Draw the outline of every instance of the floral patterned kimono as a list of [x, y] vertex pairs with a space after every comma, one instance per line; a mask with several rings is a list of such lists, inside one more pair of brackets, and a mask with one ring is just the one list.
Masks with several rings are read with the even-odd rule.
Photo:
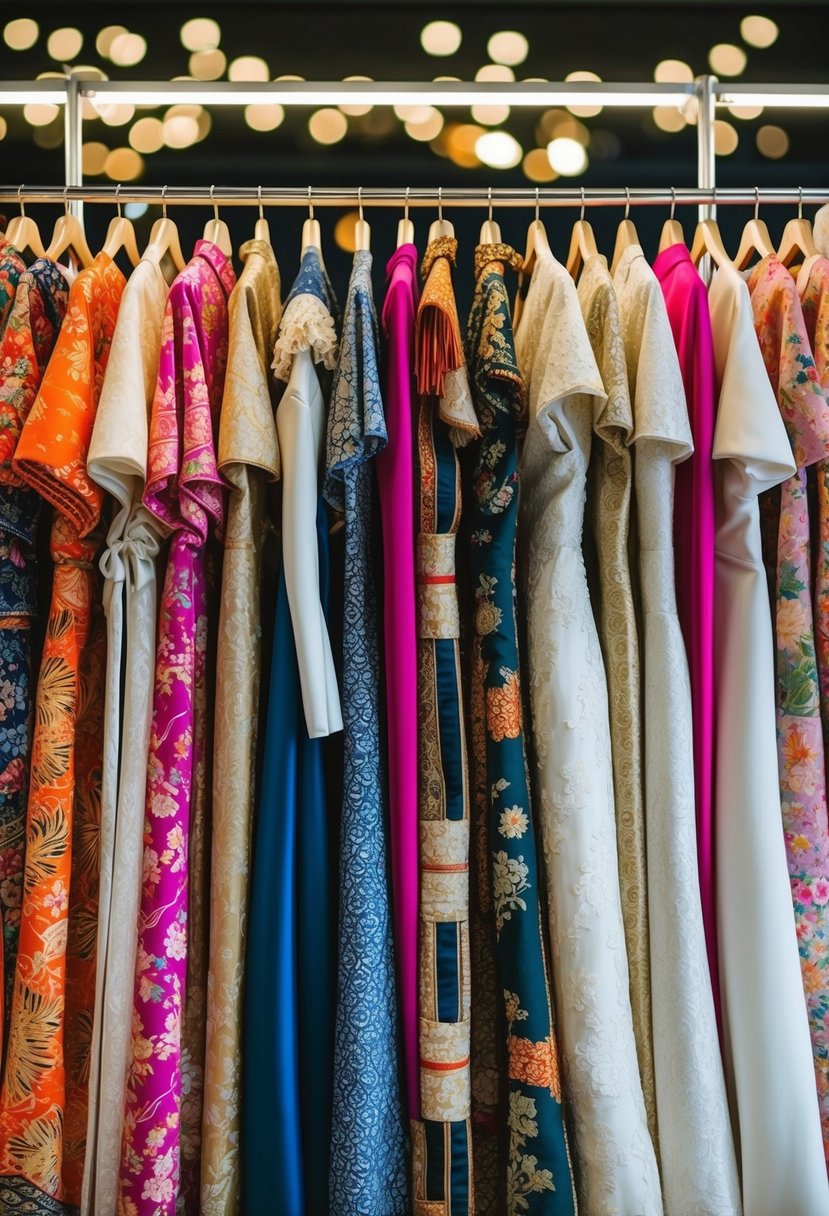
[[459, 648], [460, 618], [455, 579], [455, 542], [461, 511], [458, 448], [479, 434], [467, 377], [451, 275], [458, 247], [455, 238], [440, 238], [428, 246], [422, 266], [425, 283], [416, 321], [415, 367], [420, 399], [416, 424], [420, 495], [417, 546], [420, 817], [420, 1061], [421, 1121], [413, 1124], [414, 1216], [466, 1216], [475, 1210], [471, 1135], [469, 893], [469, 794]]
[[37, 693], [26, 833], [23, 906], [6, 1067], [0, 1102], [0, 1206], [27, 1201], [31, 1212], [52, 1214], [79, 1202], [85, 1149], [88, 1071], [95, 983], [102, 719], [105, 642], [99, 582], [94, 564], [101, 537], [93, 532], [100, 519], [104, 493], [87, 478], [86, 457], [125, 278], [104, 252], [72, 282], [64, 324], [16, 449], [12, 470], [56, 507], [50, 544], [55, 570]]
[[0, 686], [4, 690], [0, 712], [0, 920], [2, 924], [2, 985], [0, 989], [0, 1058], [4, 1053], [8, 1032], [22, 903], [23, 855], [33, 700], [32, 625], [37, 609], [34, 548], [41, 501], [36, 492], [21, 486], [10, 465], [20, 431], [34, 400], [66, 310], [68, 286], [61, 270], [46, 260], [36, 261], [29, 271], [13, 251], [0, 243], [0, 302], [6, 301], [2, 308], [3, 335], [0, 344]]
[[[481, 912], [486, 913], [496, 936], [499, 1007], [480, 1011], [506, 1046], [509, 1138], [507, 1159], [500, 1162], [495, 1188], [485, 1195], [480, 1171], [476, 1183], [476, 1211], [483, 1214], [574, 1213], [576, 1200], [562, 1107], [558, 1052], [554, 1036], [549, 967], [542, 931], [539, 876], [524, 735], [517, 635], [514, 570], [518, 500], [517, 437], [526, 424], [526, 394], [515, 353], [503, 265], [521, 266], [519, 256], [507, 245], [481, 245], [475, 250], [476, 290], [468, 327], [468, 357], [482, 433], [474, 479], [475, 496], [471, 559], [475, 596], [475, 634], [472, 646], [471, 726], [474, 767], [474, 826]], [[475, 1120], [475, 1140], [486, 1129]]]
[[[215, 438], [227, 357], [227, 299], [236, 281], [232, 266], [217, 245], [199, 240], [192, 259], [174, 282], [167, 300], [151, 425], [144, 506], [173, 533], [161, 597], [147, 782], [142, 891], [139, 918], [131, 1057], [128, 1077], [120, 1183], [120, 1210], [124, 1216], [172, 1216], [177, 1211], [198, 1212], [198, 1151], [201, 1129], [201, 1062], [196, 1052], [204, 1050], [203, 989], [192, 982], [191, 966], [199, 962], [201, 942], [192, 938], [195, 904], [202, 919], [207, 914], [194, 873], [204, 882], [206, 863], [198, 833], [204, 831], [208, 723], [203, 702], [208, 650], [206, 549], [211, 526], [220, 534], [224, 517], [224, 488], [216, 467]], [[188, 1017], [202, 1034], [187, 1038]]]

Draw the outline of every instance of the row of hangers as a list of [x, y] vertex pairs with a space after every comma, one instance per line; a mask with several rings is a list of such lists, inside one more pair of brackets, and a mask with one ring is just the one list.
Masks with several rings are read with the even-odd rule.
[[[696, 266], [707, 254], [718, 267], [728, 263], [743, 271], [755, 257], [762, 258], [774, 252], [786, 267], [800, 257], [809, 258], [818, 252], [809, 221], [802, 215], [802, 191], [797, 217], [788, 221], [776, 251], [765, 222], [759, 218], [759, 193], [757, 189], [754, 216], [746, 225], [735, 258], [729, 258], [716, 220], [703, 218], [697, 225], [689, 253]], [[56, 223], [50, 244], [45, 248], [35, 221], [25, 213], [20, 186], [20, 214], [10, 221], [5, 238], [19, 250], [56, 261], [68, 252], [84, 267], [95, 260], [87, 241], [82, 221], [66, 207]], [[119, 195], [120, 185], [116, 188], [117, 215], [109, 225], [102, 250], [112, 258], [122, 250], [134, 267], [144, 256], [158, 263], [168, 254], [177, 270], [185, 266], [177, 225], [167, 216], [166, 187], [161, 189], [162, 215], [153, 225], [146, 250], [140, 255], [132, 221], [122, 215]], [[575, 280], [584, 261], [599, 253], [591, 223], [585, 219], [584, 191], [580, 217], [574, 225], [565, 265]], [[529, 226], [523, 264], [523, 275], [531, 274], [539, 248], [551, 251], [536, 192], [536, 216]], [[618, 227], [610, 271], [614, 272], [626, 248], [640, 243], [634, 223], [630, 219], [630, 199]], [[218, 203], [213, 202], [214, 215], [204, 228], [203, 238], [217, 245], [230, 258], [233, 248], [229, 227], [219, 216]], [[302, 228], [301, 248], [322, 250], [321, 228], [315, 215], [309, 186], [309, 214]], [[675, 201], [660, 234], [659, 251], [686, 242], [682, 226], [675, 218]], [[370, 250], [371, 229], [363, 214], [362, 189], [358, 191], [358, 219], [355, 224], [355, 250]], [[480, 244], [501, 243], [500, 225], [493, 218], [492, 191], [490, 187], [488, 216], [480, 229]], [[454, 225], [443, 217], [442, 198], [438, 190], [438, 217], [430, 226], [428, 240], [454, 236]], [[397, 246], [414, 242], [414, 226], [409, 217], [408, 191], [402, 219], [398, 223]], [[259, 187], [259, 213], [254, 232], [255, 238], [270, 243], [270, 229], [265, 216]]]

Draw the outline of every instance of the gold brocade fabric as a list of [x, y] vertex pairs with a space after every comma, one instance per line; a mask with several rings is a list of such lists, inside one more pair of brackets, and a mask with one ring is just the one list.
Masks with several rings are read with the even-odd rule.
[[253, 239], [240, 249], [245, 266], [229, 302], [229, 351], [220, 423], [218, 464], [231, 487], [223, 561], [216, 670], [214, 733], [209, 959], [201, 1175], [201, 1211], [204, 1216], [233, 1216], [240, 1212], [239, 1120], [245, 929], [255, 771], [261, 644], [259, 596], [266, 482], [279, 476], [280, 466], [269, 365], [281, 314], [279, 271], [270, 245]]
[[597, 551], [600, 588], [599, 632], [607, 674], [620, 889], [628, 961], [633, 1027], [649, 1129], [657, 1152], [657, 1137], [651, 1001], [642, 760], [640, 668], [637, 627], [628, 554], [633, 473], [631, 453], [627, 445], [633, 432], [633, 416], [615, 288], [602, 258], [589, 258], [578, 285], [579, 300], [593, 351], [608, 395], [606, 403], [598, 403], [594, 429], [600, 441], [594, 445], [590, 471], [593, 533]]

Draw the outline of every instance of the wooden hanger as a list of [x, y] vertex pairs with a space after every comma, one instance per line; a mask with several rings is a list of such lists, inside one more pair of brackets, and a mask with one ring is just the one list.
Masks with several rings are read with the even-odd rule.
[[745, 226], [737, 253], [734, 260], [735, 267], [739, 270], [744, 270], [752, 260], [755, 255], [761, 259], [775, 252], [767, 226], [759, 217], [759, 188], [755, 187], [755, 209], [754, 216]]
[[409, 218], [409, 186], [406, 189], [403, 218], [399, 221], [397, 231], [397, 249], [406, 244], [414, 244], [415, 240], [415, 234], [413, 222]]
[[267, 244], [271, 243], [270, 231], [268, 222], [265, 217], [262, 200], [262, 188], [260, 184], [257, 191], [258, 195], [258, 218], [255, 225], [254, 234], [254, 239], [262, 241]]
[[371, 231], [369, 223], [364, 219], [362, 199], [362, 187], [358, 187], [358, 213], [359, 217], [355, 224], [355, 252], [362, 251], [370, 251]]
[[537, 253], [539, 249], [543, 250], [552, 255], [546, 230], [540, 218], [540, 202], [539, 187], [536, 188], [535, 216], [528, 228], [526, 245], [523, 259], [521, 275], [522, 279], [532, 273], [537, 257]]
[[203, 239], [216, 245], [228, 258], [232, 257], [233, 251], [232, 241], [227, 224], [220, 219], [218, 206], [214, 198], [214, 191], [215, 187], [211, 184], [210, 191], [210, 197], [213, 202], [214, 216], [205, 226], [203, 233]]
[[731, 262], [721, 236], [718, 224], [715, 219], [708, 218], [701, 220], [697, 225], [689, 255], [694, 265], [698, 267], [703, 257], [709, 255], [717, 266], [721, 267]]
[[599, 254], [592, 226], [585, 218], [585, 190], [582, 186], [582, 200], [580, 216], [574, 225], [571, 236], [570, 246], [566, 260], [566, 269], [576, 281], [581, 266], [588, 258]]
[[45, 250], [38, 226], [35, 221], [26, 215], [22, 198], [23, 184], [18, 189], [18, 198], [20, 209], [20, 214], [12, 218], [6, 230], [6, 240], [17, 249], [21, 254], [28, 250], [37, 257], [41, 258], [45, 256]]
[[611, 273], [615, 274], [620, 260], [625, 250], [640, 243], [635, 226], [629, 218], [630, 206], [630, 189], [626, 187], [626, 202], [624, 218], [618, 226], [616, 240], [611, 265]]
[[158, 267], [166, 253], [169, 255], [177, 272], [183, 270], [186, 262], [181, 247], [177, 226], [167, 215], [167, 206], [165, 197], [168, 188], [165, 184], [162, 188], [162, 217], [155, 222], [151, 230], [148, 244], [143, 253], [143, 258], [152, 260]]
[[68, 188], [64, 190], [65, 211], [55, 225], [51, 242], [46, 251], [46, 256], [53, 261], [57, 261], [68, 250], [84, 268], [90, 266], [94, 260], [94, 256], [89, 248], [82, 222], [75, 214], [69, 211], [67, 194]]
[[502, 239], [499, 225], [493, 218], [492, 189], [490, 185], [488, 189], [488, 217], [483, 223], [480, 230], [479, 240], [479, 244], [500, 244]]
[[811, 223], [803, 218], [802, 209], [802, 186], [799, 192], [798, 216], [786, 222], [776, 256], [787, 268], [798, 258], [806, 259], [815, 256], [818, 252], [814, 238]]
[[680, 244], [685, 245], [684, 231], [681, 224], [675, 220], [676, 190], [672, 186], [671, 191], [672, 198], [671, 209], [669, 218], [664, 224], [661, 232], [658, 250], [660, 253], [673, 245]]
[[321, 266], [325, 269], [322, 251], [321, 229], [319, 223], [315, 218], [312, 200], [312, 187], [308, 186], [308, 202], [309, 214], [303, 225], [301, 237], [301, 257], [308, 249], [313, 248], [318, 252]]
[[455, 234], [454, 227], [451, 222], [443, 219], [442, 204], [442, 187], [438, 187], [438, 219], [431, 223], [428, 236], [428, 243], [431, 244], [434, 240], [444, 237], [454, 238]]
[[120, 182], [116, 188], [116, 196], [117, 216], [110, 222], [103, 247], [103, 251], [112, 259], [122, 248], [134, 268], [140, 260], [135, 231], [132, 221], [122, 216], [119, 197], [120, 187]]

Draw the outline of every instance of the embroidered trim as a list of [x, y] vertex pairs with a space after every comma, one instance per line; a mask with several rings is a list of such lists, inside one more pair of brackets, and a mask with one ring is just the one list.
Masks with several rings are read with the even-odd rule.
[[290, 300], [284, 312], [274, 350], [272, 368], [277, 378], [287, 383], [290, 377], [291, 366], [294, 356], [302, 350], [310, 350], [315, 362], [322, 362], [329, 371], [336, 367], [338, 348], [334, 319], [321, 300], [314, 296], [306, 294], [297, 296]]

